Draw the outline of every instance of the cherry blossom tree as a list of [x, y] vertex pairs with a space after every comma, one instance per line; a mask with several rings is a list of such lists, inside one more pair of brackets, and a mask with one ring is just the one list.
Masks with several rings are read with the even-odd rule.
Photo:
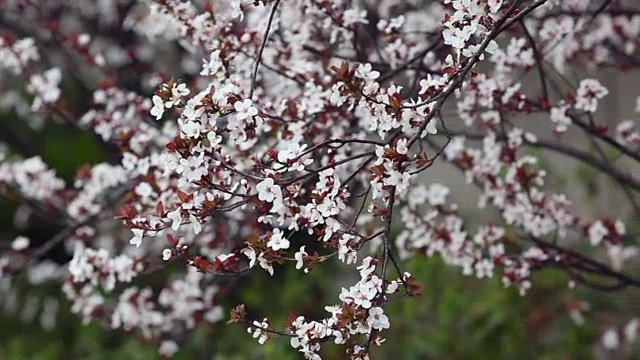
[[[368, 359], [395, 324], [384, 308], [391, 301], [409, 301], [428, 290], [429, 279], [414, 278], [403, 266], [407, 258], [437, 257], [471, 278], [499, 278], [506, 289], [524, 296], [536, 285], [535, 274], [547, 269], [565, 274], [569, 289], [583, 287], [614, 295], [621, 289], [640, 288], [640, 278], [632, 270], [638, 259], [638, 236], [628, 230], [640, 216], [640, 131], [637, 120], [600, 121], [598, 115], [611, 93], [596, 76], [597, 71], [626, 71], [640, 65], [640, 8], [635, 1], [473, 0], [192, 0], [48, 2], [4, 0], [0, 26], [1, 106], [23, 121], [33, 137], [21, 137], [6, 123], [0, 123], [0, 196], [18, 206], [14, 218], [19, 233], [35, 220], [53, 223], [60, 230], [42, 242], [21, 234], [9, 241], [0, 256], [1, 291], [10, 292], [25, 276], [33, 288], [44, 281], [60, 283], [72, 311], [86, 323], [95, 322], [157, 343], [160, 354], [169, 358], [179, 350], [178, 336], [205, 323], [231, 322], [244, 327], [257, 342], [286, 341], [307, 359], [320, 359], [322, 347], [337, 346], [350, 359]], [[267, 272], [274, 282], [283, 268], [297, 268], [300, 280], [337, 262], [347, 266], [334, 302], [325, 304], [323, 317], [311, 318], [292, 308], [286, 325], [269, 321], [273, 315], [238, 303], [228, 314], [221, 305], [229, 287], [243, 288], [243, 277], [252, 272]], [[615, 213], [587, 214], [550, 179], [545, 154], [567, 156], [612, 181], [626, 200]], [[90, 135], [105, 154], [105, 161], [79, 166], [72, 181], [64, 181], [33, 148], [39, 131], [50, 122]], [[610, 350], [635, 342], [640, 325], [636, 317], [602, 331], [602, 345]], [[480, 194], [457, 203], [453, 199], [461, 187], [429, 180], [442, 163]], [[460, 211], [470, 205], [497, 215], [480, 225], [470, 224]], [[59, 266], [49, 260], [54, 249], [70, 256]], [[142, 279], [160, 273], [161, 285], [146, 286]]]

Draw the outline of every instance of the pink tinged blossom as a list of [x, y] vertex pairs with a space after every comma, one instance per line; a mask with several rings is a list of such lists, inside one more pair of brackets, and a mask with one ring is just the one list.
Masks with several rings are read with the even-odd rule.
[[[480, 50], [481, 46], [479, 43], [475, 45], [471, 45], [467, 47], [462, 50], [462, 55], [466, 57], [472, 57], [477, 54]], [[499, 49], [497, 42], [492, 39], [486, 47], [485, 46], [484, 52], [491, 54], [495, 54]], [[481, 60], [484, 60], [486, 54], [482, 53], [477, 57]]]
[[389, 176], [385, 181], [386, 184], [392, 186], [396, 186], [404, 181], [408, 181], [408, 178], [409, 174], [407, 173], [402, 173], [396, 170], [395, 170], [391, 172]]
[[339, 306], [335, 305], [333, 306], [325, 306], [325, 310], [331, 314], [331, 317], [334, 317], [342, 313], [342, 308]]
[[626, 120], [619, 123], [616, 127], [616, 141], [622, 144], [626, 145], [630, 145], [635, 144], [636, 146], [640, 146], [640, 129], [636, 128], [637, 121], [631, 120]]
[[376, 294], [375, 289], [364, 284], [359, 284], [359, 286], [355, 287], [354, 291], [352, 292], [353, 296], [353, 303], [364, 308], [369, 308], [373, 305], [371, 301], [375, 298]]
[[164, 249], [162, 253], [162, 257], [164, 261], [166, 261], [170, 260], [173, 254], [173, 251], [170, 249]]
[[369, 309], [369, 315], [367, 318], [367, 322], [373, 329], [380, 330], [389, 329], [390, 325], [388, 317], [384, 314], [384, 310], [380, 307], [373, 307]]
[[575, 108], [579, 110], [583, 110], [587, 112], [594, 113], [597, 109], [599, 100], [605, 97], [609, 92], [605, 87], [601, 85], [599, 81], [594, 79], [585, 79], [580, 82], [579, 88], [576, 93], [576, 99]]
[[622, 235], [626, 234], [626, 227], [625, 223], [619, 220], [616, 220], [614, 223], [614, 229], [618, 236], [622, 236]]
[[341, 90], [344, 85], [343, 83], [336, 83], [338, 84], [334, 84], [331, 88], [330, 103], [336, 106], [340, 106], [344, 104], [348, 98], [348, 97], [342, 94]]
[[269, 202], [273, 202], [278, 199], [281, 199], [282, 196], [280, 187], [275, 183], [273, 178], [267, 178], [261, 182], [255, 187], [258, 192], [258, 196], [259, 200]]

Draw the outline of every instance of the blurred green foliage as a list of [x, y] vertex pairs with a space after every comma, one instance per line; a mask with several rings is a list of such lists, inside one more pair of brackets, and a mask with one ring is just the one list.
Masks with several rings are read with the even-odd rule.
[[[479, 280], [464, 277], [435, 258], [414, 258], [406, 263], [406, 269], [419, 279], [423, 288], [422, 296], [394, 300], [385, 307], [393, 326], [383, 334], [387, 339], [384, 346], [373, 351], [373, 359], [591, 359], [593, 343], [599, 334], [589, 320], [582, 326], [576, 325], [567, 314], [566, 302], [584, 291], [566, 293], [566, 279], [558, 271], [547, 271], [537, 275], [535, 288], [525, 297], [520, 297], [514, 289], [504, 290], [498, 280]], [[136, 336], [106, 329], [97, 324], [81, 325], [78, 319], [68, 313], [69, 304], [63, 301], [56, 328], [46, 332], [34, 324], [25, 324], [14, 317], [1, 317], [0, 340], [0, 359], [84, 359], [91, 360], [124, 359], [157, 359], [157, 345], [141, 342]], [[335, 283], [338, 269], [319, 268], [306, 275], [289, 266], [273, 279], [259, 271], [240, 280], [243, 286], [223, 300], [226, 312], [237, 303], [245, 303], [249, 314], [258, 318], [269, 313], [271, 322], [276, 327], [282, 324], [290, 311], [318, 319], [325, 315], [321, 310], [324, 305], [336, 303], [339, 285]], [[203, 326], [188, 338], [176, 359], [213, 359], [217, 360], [254, 359], [300, 359], [300, 355], [290, 347], [288, 339], [275, 336], [262, 347], [238, 324], [225, 325], [224, 321], [214, 326]], [[343, 359], [341, 349], [329, 343], [322, 355], [327, 359]], [[606, 300], [592, 303], [598, 307], [615, 306]], [[349, 273], [337, 278], [349, 283]], [[51, 295], [57, 289], [49, 289]]]

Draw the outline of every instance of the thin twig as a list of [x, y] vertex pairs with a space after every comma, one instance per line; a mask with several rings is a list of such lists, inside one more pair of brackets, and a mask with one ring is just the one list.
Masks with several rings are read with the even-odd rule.
[[272, 8], [265, 31], [262, 43], [259, 52], [258, 56], [255, 63], [251, 81], [251, 85], [249, 94], [248, 98], [251, 99], [254, 93], [257, 76], [258, 71], [261, 60], [262, 55], [265, 48], [268, 37], [277, 8], [281, 0], [276, 0]]

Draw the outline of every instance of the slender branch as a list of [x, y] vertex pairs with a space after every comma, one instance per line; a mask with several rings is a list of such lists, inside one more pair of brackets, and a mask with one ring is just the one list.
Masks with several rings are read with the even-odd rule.
[[[618, 271], [613, 270], [610, 266], [592, 259], [573, 250], [567, 249], [561, 246], [544, 241], [532, 235], [525, 236], [537, 245], [545, 249], [550, 249], [563, 256], [566, 265], [578, 268], [592, 274], [615, 279], [618, 284], [609, 289], [619, 289], [629, 286], [637, 287], [640, 288], [640, 279], [633, 278]], [[602, 285], [603, 289], [608, 289], [608, 285]], [[592, 283], [590, 284], [594, 285], [597, 283]]]
[[[551, 150], [576, 159], [589, 166], [601, 171], [619, 182], [628, 186], [632, 187], [634, 191], [640, 192], [640, 181], [612, 166], [572, 147], [567, 146], [560, 143], [547, 141], [538, 139], [534, 142], [524, 141], [529, 146]], [[463, 136], [472, 140], [482, 140], [487, 134], [474, 133], [470, 133], [462, 131], [451, 131], [447, 134], [451, 136]], [[506, 137], [497, 134], [497, 140], [506, 140]]]
[[612, 137], [606, 134], [601, 133], [588, 124], [583, 121], [576, 115], [568, 112], [567, 115], [571, 118], [572, 122], [592, 135], [597, 137], [609, 145], [613, 147], [622, 153], [630, 157], [639, 162], [640, 162], [640, 152], [629, 149], [619, 143]]
[[545, 102], [549, 101], [548, 87], [546, 81], [546, 75], [543, 69], [543, 58], [537, 45], [533, 37], [525, 25], [524, 21], [520, 20], [521, 25], [524, 33], [529, 42], [534, 54], [536, 61], [539, 76], [543, 94], [543, 98]]
[[259, 68], [263, 52], [266, 46], [267, 41], [272, 24], [278, 6], [281, 0], [276, 0], [272, 8], [265, 31], [262, 43], [260, 48], [259, 53], [254, 66], [251, 82], [250, 92], [248, 98], [252, 99], [255, 88], [258, 70]]

